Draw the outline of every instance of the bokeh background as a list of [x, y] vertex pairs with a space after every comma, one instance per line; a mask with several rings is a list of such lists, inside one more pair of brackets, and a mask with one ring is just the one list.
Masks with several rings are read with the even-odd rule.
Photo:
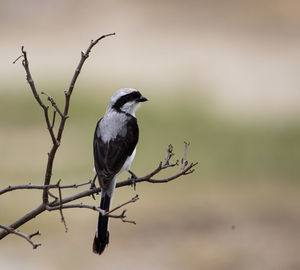
[[[300, 1], [267, 0], [241, 1], [190, 1], [101, 1], [58, 0], [50, 1], [28, 0], [0, 0], [0, 152], [1, 188], [11, 185], [29, 183], [40, 184], [43, 178], [50, 141], [41, 110], [33, 99], [21, 62], [11, 64], [20, 54], [21, 44], [27, 50], [33, 77], [39, 90], [49, 93], [59, 104], [63, 104], [63, 92], [67, 88], [80, 57], [80, 51], [86, 49], [90, 41], [105, 33], [116, 32], [116, 36], [106, 39], [94, 48], [81, 73], [72, 97], [70, 116], [55, 163], [53, 181], [61, 179], [63, 184], [81, 183], [93, 176], [92, 138], [96, 121], [104, 114], [107, 102], [115, 90], [124, 87], [138, 88], [149, 100], [137, 113], [141, 131], [137, 154], [131, 170], [141, 176], [151, 171], [164, 156], [168, 144], [173, 143], [177, 159], [181, 158], [184, 149], [183, 140], [191, 143], [188, 155], [189, 161], [199, 161], [195, 173], [168, 184], [139, 184], [136, 191], [130, 188], [117, 189], [114, 201], [115, 206], [139, 193], [141, 200], [128, 207], [128, 218], [137, 221], [136, 226], [113, 219], [110, 228], [111, 234], [110, 245], [101, 258], [90, 252], [98, 215], [90, 210], [64, 210], [69, 232], [65, 233], [58, 213], [45, 213], [20, 229], [29, 234], [39, 229], [42, 235], [34, 240], [43, 244], [35, 251], [27, 242], [11, 234], [0, 242], [0, 269], [21, 269], [188, 269], [192, 270], [241, 269], [280, 269], [291, 270], [300, 269], [300, 197], [299, 187], [300, 165], [300, 79]], [[41, 191], [16, 191], [0, 196], [0, 223], [7, 225], [40, 203]], [[90, 198], [80, 200], [85, 203], [99, 204]]]

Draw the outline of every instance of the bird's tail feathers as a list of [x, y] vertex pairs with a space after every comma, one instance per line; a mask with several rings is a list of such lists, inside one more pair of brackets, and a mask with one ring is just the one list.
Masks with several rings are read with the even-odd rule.
[[[96, 232], [93, 244], [93, 252], [100, 255], [104, 250], [107, 245], [108, 245], [109, 241], [108, 221], [108, 217], [106, 216], [102, 216], [100, 212], [99, 214], [98, 223], [97, 232]], [[111, 201], [111, 197], [106, 193], [102, 195], [101, 199], [100, 208], [107, 211], [109, 210]]]

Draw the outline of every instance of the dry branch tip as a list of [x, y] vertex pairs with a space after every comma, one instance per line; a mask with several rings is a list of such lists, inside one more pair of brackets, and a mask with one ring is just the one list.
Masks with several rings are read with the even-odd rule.
[[23, 57], [23, 54], [19, 56], [11, 63], [15, 64], [19, 59]]

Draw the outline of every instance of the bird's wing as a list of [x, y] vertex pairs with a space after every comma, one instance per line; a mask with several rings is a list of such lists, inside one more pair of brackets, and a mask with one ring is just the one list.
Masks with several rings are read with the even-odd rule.
[[105, 143], [97, 134], [97, 128], [99, 128], [100, 119], [97, 125], [94, 137], [94, 157], [95, 167], [101, 186], [104, 187], [108, 185], [113, 177], [120, 171], [126, 160], [133, 152], [136, 146], [138, 139], [138, 134], [139, 132], [136, 118], [129, 116], [126, 126], [127, 132], [125, 136], [117, 135], [116, 138]]

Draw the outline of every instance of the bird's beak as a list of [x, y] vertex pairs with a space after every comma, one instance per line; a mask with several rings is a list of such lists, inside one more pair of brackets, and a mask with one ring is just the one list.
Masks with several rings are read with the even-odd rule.
[[142, 96], [136, 101], [141, 102], [149, 101], [148, 100], [146, 97]]

